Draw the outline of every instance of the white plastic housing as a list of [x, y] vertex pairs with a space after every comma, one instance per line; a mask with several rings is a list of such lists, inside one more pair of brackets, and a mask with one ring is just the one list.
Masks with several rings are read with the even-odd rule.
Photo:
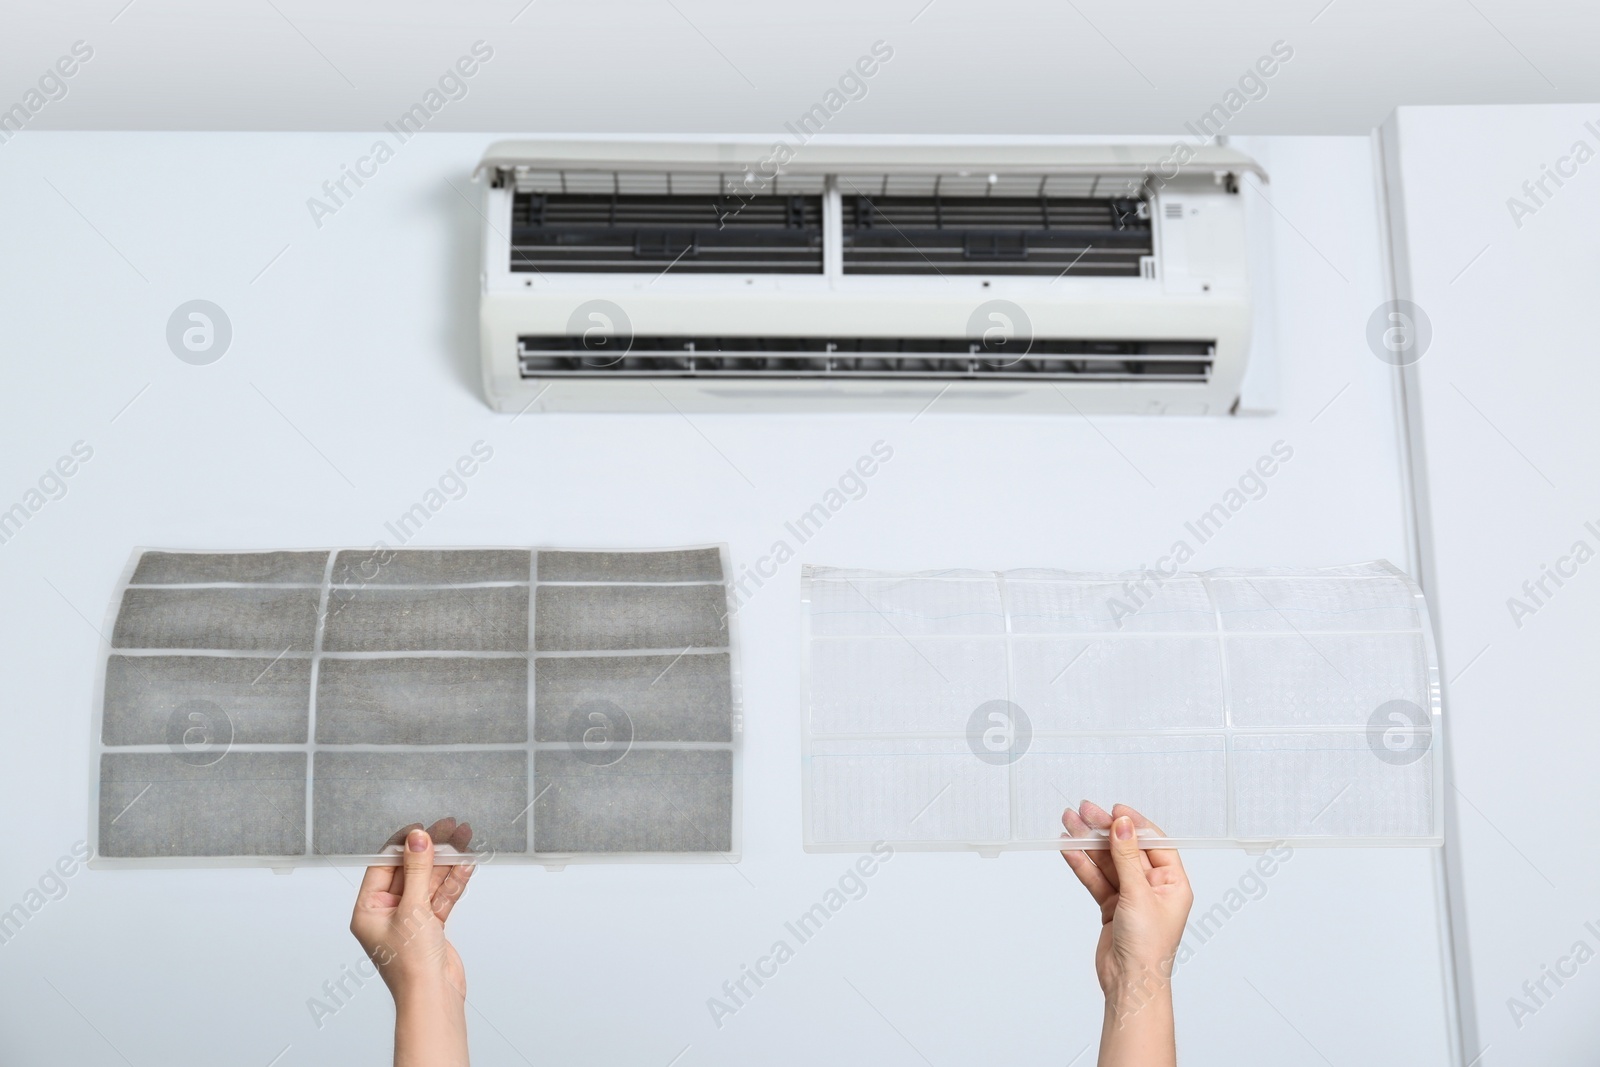
[[[817, 274], [562, 273], [510, 270], [514, 181], [496, 181], [519, 167], [618, 172], [737, 174], [750, 145], [555, 142], [511, 142], [492, 146], [479, 169], [484, 180], [481, 354], [485, 397], [500, 411], [796, 411], [922, 409], [937, 397], [940, 411], [1227, 414], [1237, 402], [1249, 347], [1251, 314], [1243, 208], [1234, 177], [1261, 168], [1240, 153], [1210, 147], [1178, 171], [1153, 146], [990, 146], [961, 147], [838, 145], [807, 147], [781, 174], [818, 175], [824, 179], [824, 270]], [[973, 314], [985, 301], [1008, 300], [1025, 310], [1035, 339], [1206, 340], [1215, 344], [1211, 373], [1204, 382], [623, 378], [524, 378], [518, 360], [519, 334], [564, 334], [580, 304], [608, 300], [624, 310], [632, 335], [964, 337]], [[1141, 277], [846, 275], [840, 265], [839, 183], [853, 174], [967, 174], [985, 171], [1000, 175], [1092, 175], [1144, 183], [1150, 203], [1155, 253]]]

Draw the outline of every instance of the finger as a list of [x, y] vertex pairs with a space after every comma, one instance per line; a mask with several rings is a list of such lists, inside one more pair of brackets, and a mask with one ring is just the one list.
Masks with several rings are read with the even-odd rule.
[[[1110, 864], [1110, 857], [1095, 848], [1079, 854], [1096, 867], [1114, 892], [1117, 887], [1117, 869]], [[1100, 837], [1075, 809], [1067, 808], [1061, 815], [1061, 823], [1073, 837]]]
[[1062, 824], [1070, 836], [1077, 837], [1088, 837], [1093, 835], [1092, 829], [1086, 824], [1077, 810], [1069, 807], [1062, 812]]
[[434, 895], [433, 904], [435, 914], [442, 923], [447, 919], [464, 892], [477, 866], [474, 861], [452, 865], [439, 889]]
[[432, 839], [427, 832], [417, 829], [411, 831], [407, 838], [403, 858], [404, 884], [401, 894], [402, 905], [415, 909], [428, 901], [432, 891], [431, 878], [433, 871], [434, 848]]
[[[1090, 893], [1097, 904], [1104, 905], [1115, 896], [1116, 890], [1088, 855], [1083, 850], [1063, 850], [1061, 854], [1078, 879]], [[1092, 833], [1074, 810], [1068, 808], [1063, 814], [1062, 820], [1070, 837], [1085, 837]]]
[[[391, 847], [398, 847], [403, 855], [406, 840], [413, 830], [421, 829], [422, 823], [412, 823], [398, 829], [384, 844], [383, 849]], [[405, 878], [403, 865], [384, 868], [391, 872], [387, 892], [397, 897], [402, 896]]]
[[[1126, 805], [1117, 804], [1113, 809], [1114, 814], [1123, 814], [1133, 819], [1135, 825], [1145, 836], [1163, 838], [1167, 836], [1162, 829], [1136, 810]], [[1182, 862], [1177, 850], [1168, 848], [1151, 848], [1144, 850], [1151, 868], [1164, 867], [1175, 867], [1178, 871], [1183, 872]]]
[[[1083, 800], [1075, 815], [1082, 823], [1086, 832], [1084, 836], [1093, 835], [1097, 830], [1100, 836], [1107, 836], [1113, 817], [1089, 800]], [[1095, 850], [1088, 853], [1091, 862], [1098, 867], [1114, 890], [1119, 885], [1116, 869], [1108, 853]]]
[[389, 890], [397, 869], [392, 866], [374, 866], [366, 868], [358, 891], [358, 900], [364, 900], [375, 892]]
[[[476, 867], [475, 859], [450, 865], [433, 898], [435, 913], [442, 922], [446, 919], [463, 892]], [[472, 834], [470, 824], [461, 823], [454, 829], [448, 843], [459, 852], [464, 854], [468, 853]]]
[[1108, 831], [1113, 820], [1113, 816], [1102, 808], [1090, 801], [1084, 800], [1080, 803], [1079, 814], [1088, 825], [1097, 830]]
[[1150, 888], [1146, 873], [1147, 868], [1137, 841], [1137, 830], [1131, 818], [1123, 815], [1113, 820], [1110, 844], [1110, 850], [1119, 878], [1119, 894], [1121, 899], [1136, 900], [1148, 893]]
[[394, 866], [376, 866], [366, 868], [361, 884], [358, 889], [356, 904], [357, 909], [367, 906], [386, 906], [388, 902], [377, 900], [377, 893], [396, 893], [392, 887], [397, 871]]
[[[446, 844], [454, 833], [456, 828], [456, 820], [452, 817], [445, 817], [438, 820], [428, 828], [428, 833], [435, 847], [436, 859], [438, 846]], [[448, 865], [441, 865], [436, 863], [430, 878], [430, 895], [437, 892], [449, 870]]]
[[[1122, 804], [1115, 804], [1112, 809], [1111, 816], [1113, 820], [1119, 817], [1129, 817], [1144, 836], [1155, 836], [1141, 827], [1141, 819], [1147, 825], [1149, 820], [1143, 820], [1143, 816], [1138, 816], [1134, 809]], [[1141, 847], [1139, 855], [1141, 869], [1147, 872], [1153, 868], [1147, 850]]]
[[389, 837], [383, 847], [402, 846], [412, 830], [423, 828], [421, 822], [414, 822], [402, 827]]

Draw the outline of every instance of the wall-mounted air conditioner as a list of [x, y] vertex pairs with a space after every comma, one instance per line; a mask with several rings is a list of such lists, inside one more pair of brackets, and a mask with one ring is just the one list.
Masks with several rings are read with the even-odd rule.
[[1195, 148], [1180, 168], [1167, 146], [807, 144], [781, 163], [753, 143], [516, 141], [491, 145], [479, 167], [486, 195], [481, 337], [485, 394], [501, 411], [921, 410], [938, 398], [939, 410], [1222, 414], [1235, 407], [1245, 366], [1251, 314], [1240, 175], [1265, 175], [1251, 158], [1224, 147]]

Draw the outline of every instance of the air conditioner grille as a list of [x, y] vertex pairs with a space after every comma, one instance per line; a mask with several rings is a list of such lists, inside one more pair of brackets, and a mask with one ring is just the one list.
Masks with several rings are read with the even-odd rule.
[[1140, 258], [1154, 254], [1148, 201], [1134, 198], [1007, 197], [950, 197], [936, 196], [848, 196], [843, 199], [843, 270], [848, 274], [1076, 275], [1081, 276], [1141, 277]]
[[821, 197], [804, 195], [741, 197], [714, 195], [549, 194], [517, 192], [513, 201], [510, 270], [520, 272], [661, 272], [669, 268], [676, 273], [819, 273], [822, 269]]
[[552, 335], [519, 336], [519, 365], [522, 378], [650, 379], [655, 378], [760, 379], [1035, 380], [1133, 382], [1207, 382], [1216, 350], [1212, 341], [1160, 340], [1043, 339], [1019, 343], [1018, 352], [988, 351], [978, 342], [963, 337], [897, 337], [661, 336], [626, 339]]

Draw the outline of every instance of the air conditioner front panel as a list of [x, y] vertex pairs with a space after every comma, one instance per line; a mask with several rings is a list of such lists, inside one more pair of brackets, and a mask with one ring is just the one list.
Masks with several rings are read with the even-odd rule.
[[1223, 413], [1235, 405], [1248, 351], [1251, 309], [1237, 171], [1260, 169], [1229, 149], [1211, 149], [1188, 171], [1166, 175], [1147, 146], [818, 147], [806, 160], [752, 191], [727, 144], [545, 142], [494, 146], [486, 157], [482, 341], [485, 392], [499, 410], [691, 411], [923, 408], [936, 399], [941, 410]]

